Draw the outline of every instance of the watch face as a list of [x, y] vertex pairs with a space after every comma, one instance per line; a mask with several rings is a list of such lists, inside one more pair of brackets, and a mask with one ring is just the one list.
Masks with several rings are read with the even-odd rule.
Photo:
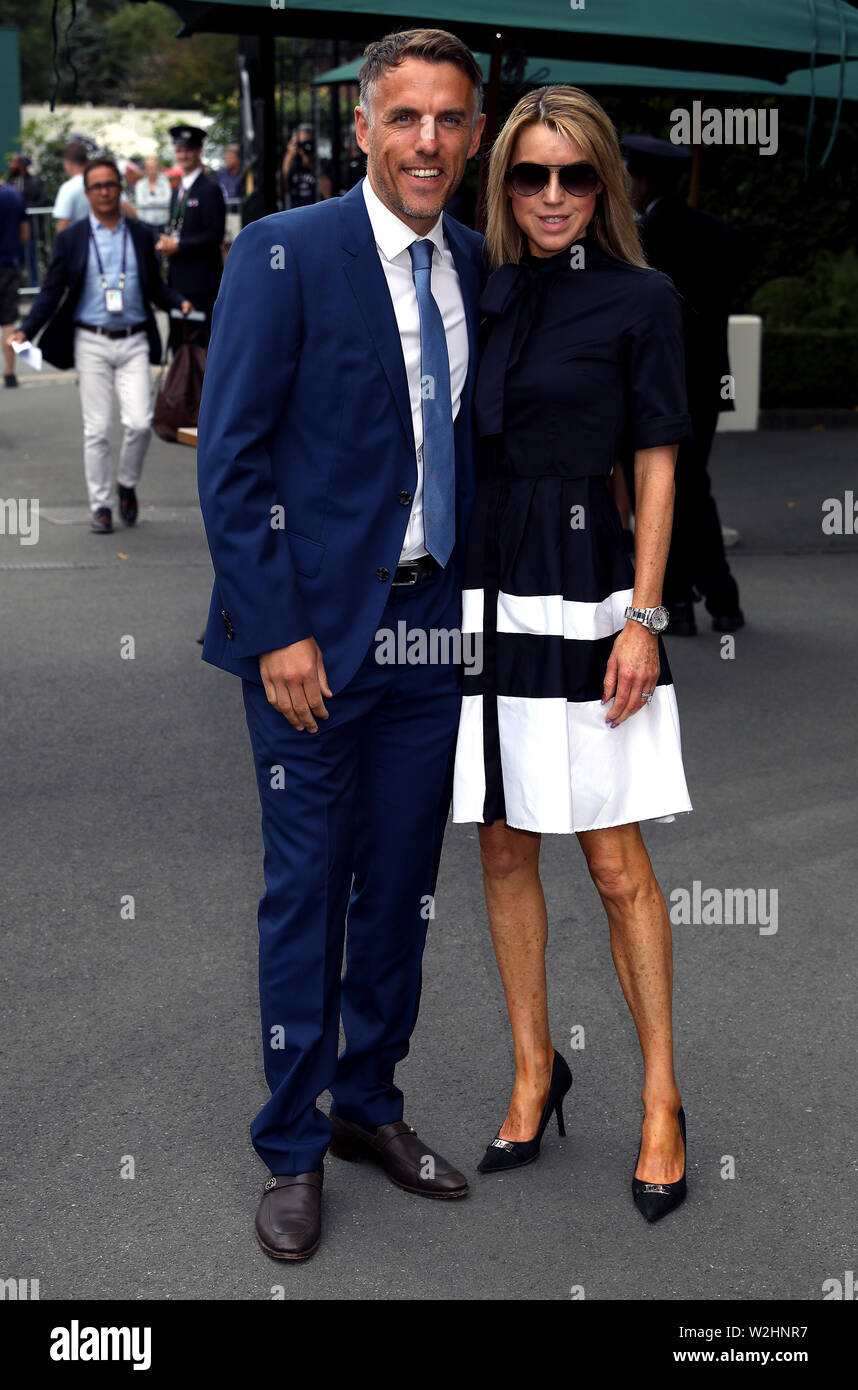
[[658, 606], [653, 609], [651, 614], [650, 621], [651, 630], [656, 633], [661, 633], [667, 628], [669, 620], [668, 610], [662, 606]]

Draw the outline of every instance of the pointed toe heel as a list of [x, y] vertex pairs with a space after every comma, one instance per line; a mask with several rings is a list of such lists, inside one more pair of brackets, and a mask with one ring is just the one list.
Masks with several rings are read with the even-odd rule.
[[[646, 1221], [651, 1224], [661, 1219], [683, 1202], [687, 1194], [686, 1172], [687, 1168], [686, 1124], [684, 1111], [681, 1106], [677, 1116], [683, 1141], [684, 1155], [683, 1172], [681, 1178], [672, 1183], [647, 1183], [632, 1176], [632, 1194], [635, 1205]], [[635, 1168], [641, 1154], [639, 1148]]]
[[534, 1161], [539, 1155], [543, 1134], [552, 1114], [556, 1115], [559, 1136], [565, 1137], [566, 1133], [563, 1112], [563, 1101], [572, 1084], [572, 1074], [564, 1058], [555, 1050], [548, 1097], [542, 1114], [537, 1132], [533, 1139], [526, 1141], [513, 1141], [501, 1139], [499, 1134], [488, 1145], [484, 1156], [477, 1166], [477, 1172], [483, 1175], [514, 1170]]

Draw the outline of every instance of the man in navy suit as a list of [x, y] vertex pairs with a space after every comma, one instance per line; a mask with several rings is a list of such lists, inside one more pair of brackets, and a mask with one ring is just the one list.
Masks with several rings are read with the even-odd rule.
[[[467, 1180], [406, 1125], [393, 1069], [408, 1051], [420, 997], [421, 961], [448, 812], [461, 687], [454, 645], [442, 640], [460, 628], [462, 552], [474, 488], [471, 415], [483, 257], [482, 237], [442, 214], [482, 134], [480, 71], [467, 47], [443, 30], [415, 30], [389, 36], [366, 49], [355, 132], [368, 158], [368, 176], [344, 197], [266, 217], [245, 227], [232, 246], [215, 310], [199, 423], [199, 492], [216, 577], [202, 658], [240, 676], [262, 810], [265, 886], [258, 913], [260, 994], [265, 1073], [272, 1094], [250, 1127], [254, 1147], [270, 1171], [256, 1217], [257, 1239], [275, 1259], [305, 1259], [320, 1243], [322, 1162], [329, 1145], [340, 1157], [373, 1159], [405, 1191], [438, 1199], [465, 1196]], [[390, 634], [407, 636], [411, 657], [391, 656]], [[333, 1098], [330, 1119], [316, 1105], [325, 1089]], [[338, 1057], [340, 1017], [347, 1045]], [[346, 974], [341, 977], [347, 917]]]
[[90, 214], [59, 232], [43, 288], [13, 340], [23, 342], [35, 336], [46, 323], [39, 345], [47, 361], [63, 369], [74, 365], [78, 373], [84, 428], [84, 461], [93, 533], [108, 534], [113, 531], [111, 437], [113, 388], [118, 394], [123, 431], [117, 486], [120, 515], [125, 525], [133, 525], [139, 515], [136, 491], [151, 436], [152, 406], [150, 363], [159, 364], [163, 347], [150, 303], [165, 309], [180, 308], [187, 314], [194, 306], [181, 294], [162, 283], [152, 234], [146, 225], [121, 213], [121, 180], [116, 163], [108, 158], [93, 158], [84, 167], [84, 187], [90, 203]]

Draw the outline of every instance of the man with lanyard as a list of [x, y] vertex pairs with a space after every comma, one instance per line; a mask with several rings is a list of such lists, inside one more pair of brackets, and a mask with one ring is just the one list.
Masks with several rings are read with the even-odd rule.
[[126, 219], [120, 207], [121, 185], [118, 167], [110, 158], [93, 158], [84, 167], [84, 184], [91, 213], [59, 234], [42, 291], [13, 340], [22, 343], [30, 339], [51, 319], [39, 343], [47, 360], [64, 369], [73, 365], [78, 372], [84, 428], [84, 464], [92, 518], [91, 531], [104, 534], [112, 532], [112, 464], [111, 460], [112, 388], [116, 389], [124, 432], [117, 481], [120, 514], [125, 525], [134, 525], [138, 511], [136, 492], [151, 434], [152, 411], [150, 365], [161, 360], [161, 340], [149, 302], [190, 313], [193, 303], [162, 283], [151, 231], [143, 223]]
[[[211, 312], [219, 290], [222, 271], [221, 245], [224, 239], [225, 219], [225, 204], [220, 186], [202, 172], [201, 153], [205, 132], [195, 126], [174, 126], [169, 131], [174, 143], [176, 162], [183, 171], [183, 176], [172, 196], [169, 228], [158, 238], [155, 249], [169, 259], [168, 284], [183, 296], [192, 299], [196, 308], [206, 313], [206, 322], [197, 326], [196, 343], [207, 348], [210, 332]], [[171, 321], [170, 344], [174, 351], [184, 340], [184, 326], [178, 321]]]

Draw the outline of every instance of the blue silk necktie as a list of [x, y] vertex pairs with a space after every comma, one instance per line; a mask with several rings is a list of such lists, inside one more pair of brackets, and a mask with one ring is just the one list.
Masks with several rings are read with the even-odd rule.
[[446, 335], [440, 310], [431, 290], [432, 241], [422, 238], [409, 246], [420, 319], [422, 420], [423, 424], [423, 511], [425, 547], [441, 566], [447, 565], [455, 540], [455, 449], [450, 386], [450, 371]]

